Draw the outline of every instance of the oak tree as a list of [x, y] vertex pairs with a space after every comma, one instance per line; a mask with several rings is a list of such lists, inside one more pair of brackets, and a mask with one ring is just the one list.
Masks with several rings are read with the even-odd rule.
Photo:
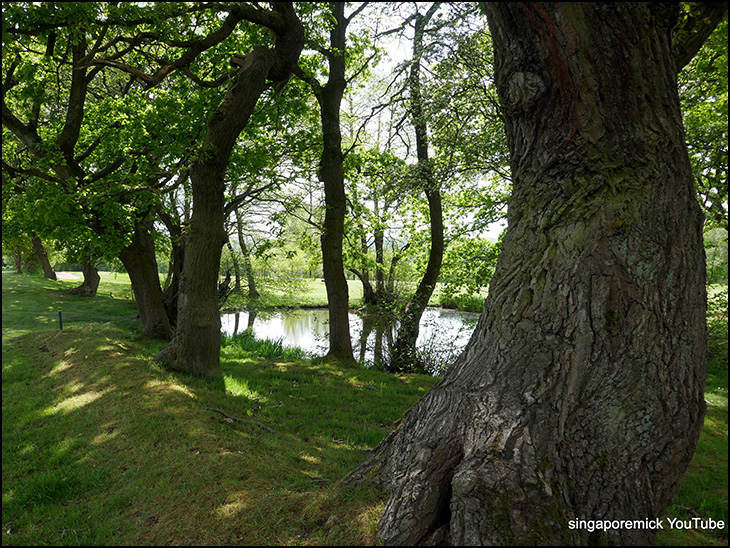
[[[655, 531], [647, 528], [591, 530], [575, 526], [576, 520], [628, 520], [660, 518], [679, 489], [680, 480], [694, 453], [704, 416], [705, 348], [705, 280], [701, 214], [685, 142], [677, 88], [677, 68], [702, 45], [694, 31], [680, 49], [672, 44], [672, 32], [679, 17], [677, 3], [570, 3], [483, 3], [494, 43], [495, 73], [510, 152], [513, 187], [503, 248], [480, 321], [466, 349], [435, 387], [416, 404], [348, 480], [376, 482], [391, 494], [379, 524], [379, 534], [386, 544], [413, 544], [425, 540], [459, 545], [548, 544], [652, 544]], [[727, 8], [695, 21], [705, 38]]]

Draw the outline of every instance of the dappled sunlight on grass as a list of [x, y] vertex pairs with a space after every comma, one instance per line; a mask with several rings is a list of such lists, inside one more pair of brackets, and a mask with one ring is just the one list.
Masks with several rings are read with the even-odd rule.
[[228, 499], [232, 501], [224, 504], [219, 507], [214, 511], [216, 518], [223, 519], [228, 519], [235, 518], [248, 508], [250, 498], [248, 491], [242, 491], [230, 494]]
[[300, 453], [300, 459], [310, 464], [319, 465], [320, 465], [322, 461], [319, 457], [317, 457], [302, 453], [301, 455]]
[[253, 390], [248, 386], [248, 382], [231, 376], [232, 375], [223, 375], [226, 392], [233, 396], [238, 396], [262, 402], [266, 402], [267, 400], [260, 392]]
[[195, 399], [194, 393], [189, 389], [183, 385], [173, 383], [158, 379], [151, 379], [142, 386], [147, 390], [160, 392], [169, 391], [177, 392]]
[[49, 371], [46, 376], [52, 376], [60, 374], [65, 372], [72, 367], [72, 362], [65, 360], [60, 360], [58, 364]]
[[97, 400], [103, 396], [106, 392], [85, 392], [85, 393], [75, 396], [70, 397], [51, 407], [45, 409], [44, 414], [49, 416], [61, 413], [69, 413], [87, 405]]
[[[131, 331], [101, 324], [77, 323], [72, 329], [39, 331], [43, 327], [31, 321], [33, 328], [23, 334], [3, 332], [3, 544], [153, 545], [355, 545], [375, 543], [376, 524], [384, 506], [386, 495], [370, 487], [343, 486], [339, 481], [360, 464], [418, 398], [438, 381], [426, 375], [394, 375], [328, 361], [240, 358], [231, 350], [222, 349], [220, 378], [200, 378], [165, 371], [152, 361], [156, 346]], [[712, 449], [692, 464], [699, 475], [722, 468], [716, 457], [727, 437], [727, 388], [708, 392], [710, 406], [701, 443]], [[119, 309], [126, 315], [129, 303], [122, 302]]]
[[[357, 395], [360, 387], [376, 382], [349, 371], [346, 375], [327, 363], [293, 362], [224, 362], [222, 379], [199, 379], [162, 370], [147, 359], [134, 358], [145, 353], [113, 329], [95, 326], [94, 332], [84, 328], [26, 335], [13, 340], [17, 351], [29, 357], [23, 371], [8, 375], [4, 393], [12, 389], [29, 406], [16, 408], [8, 419], [19, 427], [3, 440], [20, 467], [4, 481], [4, 504], [15, 512], [36, 500], [63, 518], [70, 500], [86, 509], [86, 522], [104, 523], [116, 533], [100, 544], [288, 544], [327, 538], [328, 531], [340, 535], [343, 527], [354, 522], [339, 509], [300, 515], [367, 454], [362, 450], [374, 443], [358, 431], [375, 428], [381, 438], [385, 431], [365, 416], [353, 431], [341, 414], [350, 397], [360, 400], [361, 409], [353, 406], [346, 413], [361, 414], [363, 409], [383, 407]], [[33, 514], [14, 520], [13, 533], [25, 543], [64, 542], [62, 533], [33, 532]], [[339, 513], [338, 526], [323, 527], [332, 513]], [[50, 462], [63, 463], [63, 475], [50, 466]], [[81, 536], [76, 543], [93, 543], [93, 536]], [[345, 400], [343, 390], [353, 392]]]
[[120, 430], [117, 421], [111, 421], [100, 426], [101, 432], [91, 440], [91, 443], [96, 444], [102, 444], [108, 442], [112, 440], [119, 435]]

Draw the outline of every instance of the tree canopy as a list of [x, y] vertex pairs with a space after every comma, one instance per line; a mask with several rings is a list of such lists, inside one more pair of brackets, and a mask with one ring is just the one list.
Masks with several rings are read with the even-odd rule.
[[[488, 285], [501, 247], [485, 237], [486, 230], [505, 216], [512, 171], [503, 124], [505, 114], [494, 85], [494, 52], [485, 18], [475, 5], [459, 3], [411, 4], [361, 3], [350, 6], [296, 3], [292, 6], [304, 29], [303, 50], [286, 81], [268, 80], [244, 127], [231, 142], [230, 155], [221, 174], [222, 219], [219, 240], [242, 265], [246, 256], [251, 282], [299, 256], [296, 271], [322, 277], [321, 263], [328, 260], [319, 242], [342, 230], [330, 248], [342, 250], [343, 258], [334, 269], [357, 277], [374, 294], [408, 295], [428, 264], [431, 230], [423, 177], [425, 165], [443, 191], [444, 251], [439, 277], [447, 296], [478, 293]], [[285, 31], [281, 12], [252, 3], [45, 3], [7, 2], [3, 4], [3, 250], [28, 248], [34, 235], [72, 262], [120, 261], [139, 282], [141, 315], [149, 333], [169, 338], [175, 328], [186, 247], [194, 238], [194, 172], [214, 151], [205, 141], [218, 110], [231, 98], [236, 76], [253, 60], [247, 54], [264, 46], [283, 53], [284, 47], [271, 38]], [[727, 226], [727, 21], [711, 33], [696, 21], [716, 16], [717, 6], [688, 2], [679, 13], [673, 42], [687, 143], [700, 202], [706, 212], [708, 229]], [[342, 173], [336, 209], [321, 180], [334, 153], [326, 151], [321, 100], [326, 90], [336, 91]], [[416, 140], [419, 132], [427, 136], [428, 160], [417, 165]], [[414, 63], [421, 65], [419, 111], [414, 111]], [[161, 265], [170, 266], [164, 288], [150, 273]], [[336, 210], [343, 228], [332, 229], [326, 217]], [[212, 267], [211, 288], [225, 271]], [[468, 263], [479, 256], [477, 269]]]

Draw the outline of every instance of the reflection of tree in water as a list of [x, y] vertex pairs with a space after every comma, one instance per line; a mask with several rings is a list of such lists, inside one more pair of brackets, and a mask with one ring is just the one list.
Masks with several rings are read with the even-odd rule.
[[[223, 332], [230, 337], [250, 328], [256, 339], [278, 340], [285, 346], [299, 348], [311, 357], [324, 356], [328, 347], [328, 315], [325, 309], [301, 309], [288, 311], [251, 309], [226, 315], [221, 319]], [[427, 367], [426, 371], [439, 376], [454, 361], [465, 345], [475, 326], [477, 314], [468, 314], [445, 310], [427, 309], [422, 319], [417, 347], [419, 358]], [[354, 356], [363, 366], [388, 371], [391, 364], [391, 359], [398, 327], [398, 322], [396, 318], [373, 314], [351, 313], [349, 318], [353, 344]]]
[[[394, 323], [391, 319], [380, 316], [372, 315], [362, 315], [363, 327], [360, 335], [359, 356], [358, 362], [380, 369], [387, 369], [394, 342], [394, 335], [396, 327]], [[371, 348], [368, 348], [368, 342], [374, 331], [374, 341]], [[372, 361], [368, 362], [367, 357], [372, 352]]]
[[[456, 331], [447, 328], [447, 324], [453, 323], [453, 319], [445, 318], [438, 314], [431, 314], [423, 318], [421, 324], [422, 335], [419, 339], [417, 345], [418, 356], [426, 371], [436, 375], [442, 374], [456, 359], [462, 351], [466, 341], [474, 329], [476, 320], [459, 317], [459, 325]], [[362, 323], [362, 330], [359, 336], [359, 346], [358, 361], [364, 365], [384, 370], [389, 370], [390, 363], [398, 327], [398, 321], [391, 317], [364, 314], [360, 316]]]
[[[258, 313], [257, 309], [253, 309], [245, 312], [248, 316], [247, 323], [247, 329], [253, 329], [254, 323]], [[239, 328], [241, 311], [236, 311], [234, 315], [234, 326], [231, 335], [235, 335], [239, 332]]]

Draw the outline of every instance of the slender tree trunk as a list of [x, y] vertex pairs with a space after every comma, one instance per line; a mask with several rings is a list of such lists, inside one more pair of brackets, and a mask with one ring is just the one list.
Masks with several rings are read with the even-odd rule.
[[406, 243], [401, 249], [396, 252], [394, 251], [388, 271], [388, 275], [386, 280], [385, 287], [387, 294], [391, 296], [395, 296], [396, 289], [395, 288], [397, 265], [403, 257], [403, 254], [407, 251], [410, 246], [410, 243]]
[[18, 274], [22, 274], [22, 250], [18, 247], [14, 252], [15, 263], [16, 273]]
[[175, 325], [177, 321], [178, 302], [179, 294], [180, 281], [182, 274], [182, 269], [184, 262], [184, 242], [173, 242], [171, 250], [172, 257], [170, 263], [169, 283], [162, 293], [162, 297], [163, 305], [167, 313], [170, 324]]
[[[376, 295], [370, 280], [370, 275], [368, 261], [368, 257], [369, 247], [367, 241], [366, 233], [362, 222], [358, 220], [358, 226], [360, 233], [360, 269], [352, 268], [349, 271], [356, 275], [362, 284], [363, 292], [362, 304], [368, 307], [376, 306], [377, 302]], [[351, 215], [356, 218], [359, 216], [351, 205]], [[357, 192], [355, 188], [353, 192], [357, 201]]]
[[434, 4], [424, 17], [417, 13], [413, 50], [413, 64], [410, 84], [413, 122], [416, 138], [418, 176], [425, 191], [429, 207], [430, 232], [431, 242], [427, 267], [414, 295], [408, 303], [402, 316], [390, 364], [391, 371], [425, 371], [417, 358], [416, 345], [421, 317], [435, 288], [439, 275], [444, 252], [444, 236], [442, 204], [439, 186], [435, 181], [429, 157], [427, 127], [423, 106], [420, 82], [420, 58], [423, 45], [424, 27], [438, 8], [438, 4]]
[[235, 312], [234, 326], [233, 330], [232, 335], [236, 335], [238, 332], [240, 320], [240, 311], [236, 311], [238, 312]]
[[378, 531], [385, 544], [413, 544], [423, 540], [460, 545], [518, 545], [653, 544], [654, 530], [625, 527], [589, 532], [573, 520], [649, 520], [661, 517], [680, 487], [680, 480], [693, 455], [703, 421], [705, 370], [705, 282], [702, 222], [683, 134], [670, 37], [677, 6], [646, 3], [485, 3], [494, 43], [496, 80], [505, 118], [514, 184], [504, 245], [481, 319], [468, 346], [438, 384], [406, 416], [399, 428], [389, 435], [349, 480], [376, 482], [391, 492]]
[[225, 99], [216, 110], [208, 123], [201, 151], [191, 169], [190, 175], [193, 197], [193, 210], [186, 242], [185, 258], [180, 288], [178, 322], [173, 340], [156, 358], [173, 369], [199, 375], [219, 374], [220, 370], [220, 323], [218, 299], [218, 281], [222, 247], [227, 237], [224, 229], [225, 175], [231, 153], [240, 133], [246, 125], [268, 81], [286, 82], [303, 46], [304, 32], [290, 2], [272, 3], [272, 8], [283, 20], [284, 24], [276, 33], [276, 47], [255, 46], [251, 52], [237, 62], [241, 68]]
[[363, 288], [363, 293], [362, 304], [373, 306], [377, 304], [377, 299], [376, 294], [370, 282], [368, 271], [363, 269], [363, 271], [353, 268], [349, 271], [357, 276], [361, 283]]
[[175, 219], [168, 213], [164, 211], [159, 211], [158, 214], [169, 231], [171, 239], [171, 255], [168, 276], [169, 281], [162, 293], [162, 300], [171, 326], [174, 326], [177, 322], [178, 303], [180, 280], [182, 276], [182, 270], [184, 262], [185, 242], [185, 238], [179, 218]]
[[31, 240], [33, 249], [39, 261], [44, 273], [44, 277], [48, 279], [55, 280], [57, 279], [55, 272], [49, 261], [47, 253], [39, 237], [34, 233]]
[[418, 359], [416, 352], [416, 343], [420, 328], [420, 320], [434, 290], [437, 283], [444, 252], [444, 243], [441, 196], [438, 190], [427, 191], [427, 198], [429, 205], [431, 240], [431, 244], [427, 266], [423, 276], [415, 293], [408, 303], [402, 317], [393, 351], [390, 366], [390, 371], [417, 371], [426, 372]]
[[132, 235], [132, 239], [128, 246], [123, 249], [118, 256], [129, 275], [144, 333], [152, 337], [167, 340], [171, 338], [171, 328], [167, 313], [163, 305], [158, 269], [155, 254], [154, 242], [151, 232], [151, 222], [138, 224]]
[[250, 252], [245, 242], [243, 231], [243, 222], [240, 214], [237, 209], [235, 213], [239, 242], [244, 264], [245, 273], [247, 281], [248, 291], [248, 299], [253, 300], [258, 299], [260, 296], [257, 286], [255, 277], [252, 266]]
[[249, 249], [243, 241], [241, 244], [242, 255], [248, 290], [248, 299], [253, 300], [258, 299], [261, 295], [257, 288], [256, 278], [254, 272]]
[[80, 286], [71, 289], [66, 293], [73, 295], [85, 297], [96, 297], [97, 292], [100, 281], [100, 277], [98, 271], [95, 266], [88, 262], [83, 263], [83, 271], [84, 281]]
[[236, 253], [229, 239], [226, 240], [226, 245], [228, 249], [231, 256], [231, 260], [233, 264], [234, 276], [235, 278], [233, 292], [236, 293], [240, 292], [241, 286], [241, 271]]
[[[386, 293], [385, 282], [385, 269], [384, 246], [384, 231], [379, 227], [375, 229], [374, 240], [374, 244], [376, 259], [376, 268], [375, 272], [376, 284], [375, 294], [377, 300], [383, 299]], [[376, 205], [376, 215], [378, 214]]]
[[344, 16], [344, 2], [333, 2], [335, 24], [331, 32], [331, 47], [333, 51], [329, 57], [329, 80], [316, 93], [320, 108], [323, 133], [323, 150], [321, 158], [319, 174], [324, 186], [325, 202], [325, 216], [321, 241], [323, 260], [323, 274], [328, 298], [329, 320], [329, 346], [328, 356], [347, 361], [353, 361], [353, 355], [349, 324], [349, 300], [348, 287], [344, 272], [342, 249], [344, 234], [344, 222], [347, 206], [344, 182], [343, 154], [341, 148], [340, 109], [346, 84], [345, 75], [345, 57], [347, 21]]

